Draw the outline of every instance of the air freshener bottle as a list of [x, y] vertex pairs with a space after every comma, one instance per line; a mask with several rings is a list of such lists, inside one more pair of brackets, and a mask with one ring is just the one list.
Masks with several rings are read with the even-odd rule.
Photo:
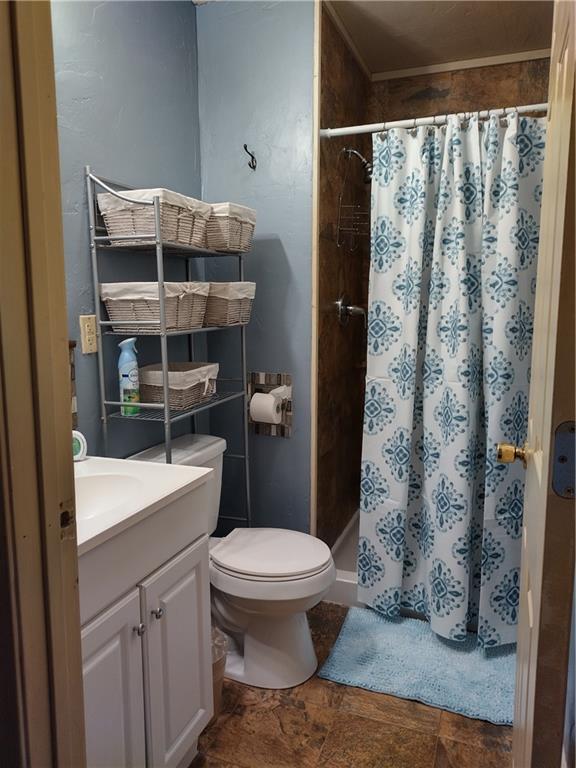
[[137, 358], [135, 344], [136, 338], [132, 337], [124, 340], [118, 344], [121, 351], [118, 360], [118, 365], [120, 396], [121, 403], [128, 403], [120, 408], [123, 416], [132, 416], [137, 415], [140, 411], [139, 405], [134, 405], [140, 401], [139, 384], [139, 376]]

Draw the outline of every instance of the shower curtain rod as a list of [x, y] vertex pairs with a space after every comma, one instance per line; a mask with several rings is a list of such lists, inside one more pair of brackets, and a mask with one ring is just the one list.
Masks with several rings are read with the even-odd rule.
[[[449, 115], [436, 116], [362, 125], [338, 128], [328, 128], [320, 130], [320, 138], [329, 138], [368, 133], [376, 133], [394, 128], [411, 128], [429, 125], [438, 125], [446, 123]], [[514, 112], [521, 114], [535, 112], [547, 111], [548, 103], [541, 103], [514, 107], [510, 107], [472, 112], [464, 112], [456, 113], [460, 118], [467, 119], [475, 115], [481, 118], [487, 118], [492, 115], [503, 115]]]

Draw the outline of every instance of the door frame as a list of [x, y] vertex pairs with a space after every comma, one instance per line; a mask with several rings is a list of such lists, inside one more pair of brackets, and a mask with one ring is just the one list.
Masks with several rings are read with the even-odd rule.
[[[561, 423], [575, 420], [575, 295], [575, 209], [575, 105], [574, 54], [575, 12], [573, 3], [555, 0], [547, 120], [547, 150], [544, 162], [543, 198], [534, 325], [536, 342], [532, 360], [534, 390], [543, 391], [542, 400], [530, 400], [528, 439], [529, 471], [541, 476], [537, 486], [543, 489], [543, 508], [529, 507], [530, 514], [523, 532], [520, 608], [518, 631], [516, 693], [513, 745], [513, 763], [516, 768], [560, 767], [563, 742], [574, 579], [575, 499], [558, 496], [552, 488], [555, 432]], [[533, 495], [528, 504], [537, 504]]]
[[2, 235], [0, 270], [0, 542], [4, 567], [0, 574], [0, 588], [5, 610], [12, 678], [10, 708], [15, 726], [5, 730], [10, 753], [18, 756], [15, 766], [85, 766], [83, 703], [73, 468], [71, 449], [71, 402], [56, 107], [50, 3], [36, 2], [0, 3], [0, 146], [0, 166], [3, 182], [0, 228]]
[[320, 120], [321, 96], [322, 0], [314, 0], [313, 111], [312, 183], [312, 225], [311, 264], [311, 344], [310, 385], [310, 496], [309, 533], [316, 537], [317, 531], [318, 456], [318, 384], [319, 344], [318, 335], [319, 313], [319, 259], [320, 237], [319, 221], [320, 201]]

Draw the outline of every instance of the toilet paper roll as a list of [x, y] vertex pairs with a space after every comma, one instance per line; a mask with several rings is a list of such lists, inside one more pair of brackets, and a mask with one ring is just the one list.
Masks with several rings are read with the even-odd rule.
[[259, 393], [255, 393], [251, 399], [250, 404], [250, 414], [252, 421], [273, 424], [277, 424], [281, 423], [282, 415], [282, 410], [281, 408], [282, 400], [272, 394]]

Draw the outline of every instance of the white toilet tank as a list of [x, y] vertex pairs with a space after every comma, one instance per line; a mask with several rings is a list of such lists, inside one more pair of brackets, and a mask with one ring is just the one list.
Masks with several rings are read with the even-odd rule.
[[[227, 445], [223, 438], [208, 435], [190, 434], [173, 439], [171, 443], [172, 449], [172, 464], [207, 467], [215, 470], [212, 482], [212, 489], [210, 498], [211, 514], [211, 525], [209, 533], [213, 532], [217, 527], [221, 490], [223, 455]], [[165, 449], [164, 444], [159, 444], [129, 457], [130, 459], [165, 463]]]

